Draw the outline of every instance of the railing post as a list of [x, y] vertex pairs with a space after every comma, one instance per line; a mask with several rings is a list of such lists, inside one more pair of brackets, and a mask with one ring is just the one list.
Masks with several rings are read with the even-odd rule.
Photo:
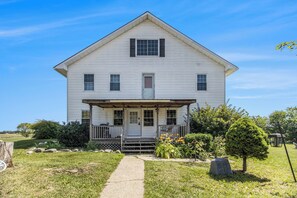
[[186, 134], [190, 133], [190, 106], [188, 103], [187, 108], [187, 127]]
[[90, 142], [92, 139], [92, 135], [93, 131], [92, 126], [92, 106], [93, 108], [92, 104], [89, 104], [89, 117], [90, 121], [89, 128], [89, 138]]
[[157, 125], [156, 123], [157, 127], [156, 134], [158, 139], [159, 137], [159, 109], [157, 106], [156, 110], [157, 116]]

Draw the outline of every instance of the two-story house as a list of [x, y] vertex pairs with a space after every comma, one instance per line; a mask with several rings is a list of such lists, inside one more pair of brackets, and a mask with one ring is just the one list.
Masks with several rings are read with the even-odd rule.
[[[53, 68], [67, 78], [67, 121], [79, 121], [90, 124], [90, 139], [99, 141], [102, 147], [106, 146], [120, 147], [124, 150], [128, 150], [129, 146], [136, 148], [136, 142], [143, 143], [150, 143], [162, 133], [171, 133], [182, 136], [189, 132], [189, 112], [196, 108], [198, 104], [202, 106], [206, 104], [217, 106], [225, 102], [225, 95], [226, 77], [239, 69], [234, 65], [183, 34], [149, 12], [145, 13], [57, 65]], [[150, 147], [141, 147], [145, 149]]]

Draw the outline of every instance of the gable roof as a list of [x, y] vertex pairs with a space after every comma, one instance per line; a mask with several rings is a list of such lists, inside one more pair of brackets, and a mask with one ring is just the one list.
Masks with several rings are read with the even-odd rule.
[[238, 67], [208, 49], [187, 36], [166, 23], [151, 13], [147, 11], [138, 17], [119, 28], [101, 39], [97, 41], [70, 57], [60, 63], [53, 68], [66, 77], [67, 75], [67, 67], [75, 62], [91, 53], [114, 39], [128, 31], [146, 20], [149, 20], [155, 24], [161, 27], [168, 32], [182, 41], [195, 49], [208, 57], [221, 65], [225, 67], [225, 72], [226, 76], [227, 76], [238, 70]]

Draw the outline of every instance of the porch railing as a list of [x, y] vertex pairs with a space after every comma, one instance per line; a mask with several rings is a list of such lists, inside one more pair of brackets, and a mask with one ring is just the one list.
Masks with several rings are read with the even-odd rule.
[[123, 135], [123, 130], [122, 126], [118, 126], [110, 125], [104, 126], [92, 125], [92, 128], [91, 139], [95, 140], [98, 139], [106, 139], [119, 138], [120, 140], [122, 133]]
[[184, 137], [187, 133], [187, 126], [185, 125], [159, 125], [158, 128], [159, 136], [163, 134], [167, 134], [175, 136]]

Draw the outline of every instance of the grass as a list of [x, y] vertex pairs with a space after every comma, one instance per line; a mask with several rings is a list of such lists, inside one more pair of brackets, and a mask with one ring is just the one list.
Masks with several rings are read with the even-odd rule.
[[98, 197], [111, 173], [114, 171], [123, 155], [119, 154], [107, 153], [82, 152], [74, 153], [42, 153], [26, 155], [26, 149], [43, 140], [36, 140], [15, 135], [0, 134], [0, 139], [4, 141], [15, 141], [15, 148], [13, 158], [14, 167], [0, 173], [0, 197]]
[[[248, 173], [244, 174], [239, 172], [229, 177], [217, 176], [213, 176], [208, 173], [209, 172], [210, 164], [204, 163], [189, 163], [167, 162], [163, 162], [145, 161], [145, 197], [297, 197], [297, 184], [292, 182], [293, 180], [284, 149], [284, 147], [280, 148], [271, 147], [269, 157], [265, 161], [261, 161], [252, 159], [248, 159]], [[289, 145], [289, 152], [296, 174], [297, 172], [297, 149], [293, 149], [293, 145]], [[231, 158], [232, 161], [231, 166], [233, 170], [238, 170], [242, 168], [242, 160]]]

